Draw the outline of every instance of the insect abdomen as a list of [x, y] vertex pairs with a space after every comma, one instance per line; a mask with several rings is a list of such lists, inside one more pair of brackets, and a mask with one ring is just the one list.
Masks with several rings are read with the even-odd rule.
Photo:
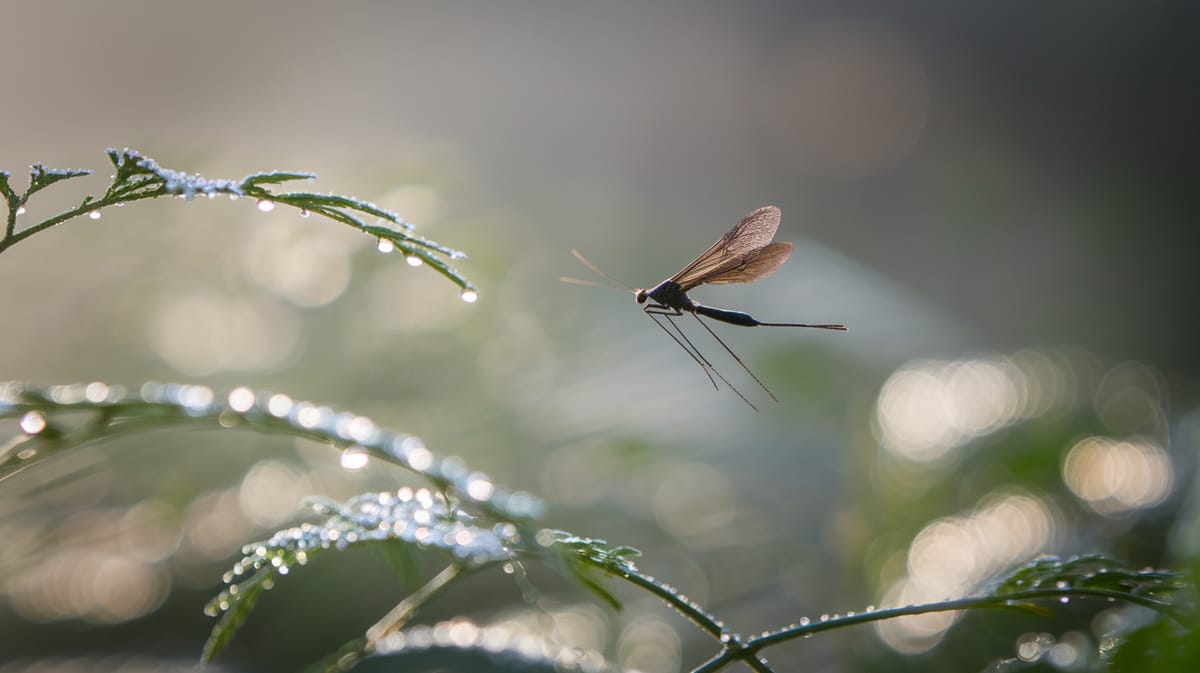
[[695, 312], [712, 319], [740, 326], [756, 326], [762, 323], [749, 314], [745, 313], [695, 304]]

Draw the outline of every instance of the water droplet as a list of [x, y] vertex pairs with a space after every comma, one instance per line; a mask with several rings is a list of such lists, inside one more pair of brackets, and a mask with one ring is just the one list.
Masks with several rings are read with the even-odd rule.
[[378, 242], [377, 247], [378, 251], [382, 253], [388, 253], [392, 252], [395, 248], [394, 244], [390, 239], [380, 238]]
[[92, 382], [86, 386], [84, 394], [85, 398], [91, 403], [98, 404], [107, 401], [110, 391], [109, 385], [99, 382]]
[[116, 208], [117, 207], [123, 207], [126, 205], [125, 202], [118, 202], [114, 204]]
[[101, 217], [101, 212], [97, 209], [89, 212], [88, 217], [93, 220], [99, 220]]
[[420, 472], [427, 470], [433, 465], [434, 459], [433, 453], [423, 446], [412, 448], [409, 453], [408, 458], [409, 466], [414, 470]]
[[302, 218], [306, 218], [310, 217], [311, 213], [307, 210], [302, 208], [299, 212], [299, 216]]
[[480, 502], [486, 501], [493, 495], [495, 487], [493, 483], [483, 474], [475, 474], [470, 477], [466, 489], [467, 494], [473, 499]]
[[1067, 589], [1070, 585], [1064, 580], [1060, 580], [1055, 583], [1055, 587], [1058, 589]]
[[828, 614], [822, 614], [819, 619], [822, 622], [827, 622], [830, 618]]
[[360, 448], [350, 448], [342, 452], [340, 464], [345, 470], [358, 470], [366, 467], [369, 461], [369, 454], [364, 450]]
[[281, 418], [288, 416], [293, 406], [293, 402], [291, 398], [284, 394], [274, 394], [269, 399], [267, 405], [268, 412], [273, 416]]
[[253, 391], [249, 388], [244, 386], [235, 389], [228, 394], [228, 405], [236, 412], [243, 413], [253, 408], [255, 397]]
[[27, 209], [23, 206], [19, 206], [17, 210], [17, 215], [21, 215], [25, 214], [26, 210]]
[[235, 201], [239, 199], [241, 197], [237, 194], [229, 194], [229, 198], [231, 201]]
[[257, 203], [257, 208], [262, 212], [268, 212], [272, 211], [275, 207], [275, 202], [265, 199], [260, 199]]
[[415, 255], [410, 255], [406, 257], [406, 261], [410, 266], [414, 267], [418, 267], [423, 264], [423, 260], [419, 257]]
[[461, 251], [453, 250], [449, 252], [450, 259], [454, 260], [465, 259], [467, 255]]
[[462, 300], [467, 303], [475, 303], [478, 299], [478, 293], [475, 291], [470, 289], [466, 289], [462, 291], [461, 296]]
[[45, 416], [39, 411], [29, 411], [24, 414], [19, 422], [20, 427], [22, 431], [29, 435], [35, 435], [45, 430], [47, 423]]
[[799, 622], [800, 626], [806, 626], [810, 623], [810, 619], [806, 616], [802, 617], [801, 617]]
[[1065, 596], [1061, 597], [1060, 597], [1059, 601], [1061, 604], [1065, 604], [1069, 603], [1070, 599], [1069, 597]]

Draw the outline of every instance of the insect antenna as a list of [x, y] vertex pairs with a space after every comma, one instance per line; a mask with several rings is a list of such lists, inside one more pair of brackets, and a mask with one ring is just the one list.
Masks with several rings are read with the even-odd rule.
[[[608, 281], [608, 286], [628, 290], [635, 293], [637, 289], [612, 277], [600, 269], [586, 258], [577, 249], [572, 249], [570, 253], [587, 268]], [[559, 281], [577, 284], [603, 287], [607, 285], [593, 281], [588, 281], [572, 277], [562, 276]]]

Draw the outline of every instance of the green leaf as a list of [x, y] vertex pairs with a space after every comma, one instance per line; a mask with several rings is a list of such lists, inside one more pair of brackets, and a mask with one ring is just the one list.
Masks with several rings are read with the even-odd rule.
[[[416, 437], [378, 427], [365, 416], [326, 409], [318, 423], [305, 422], [306, 412], [321, 409], [318, 405], [273, 393], [242, 390], [245, 399], [235, 408], [228, 395], [219, 395], [206, 386], [150, 382], [141, 386], [137, 393], [129, 393], [123, 387], [101, 383], [36, 386], [18, 382], [0, 382], [0, 418], [19, 418], [30, 411], [42, 414], [57, 434], [16, 435], [25, 444], [22, 451], [0, 451], [0, 481], [60, 453], [101, 441], [144, 431], [172, 427], [178, 428], [247, 429], [315, 440], [340, 449], [352, 445], [343, 428], [339, 430], [338, 419], [355, 418], [361, 427], [353, 446], [377, 460], [402, 466], [466, 503], [477, 507], [499, 520], [526, 520], [540, 517], [546, 505], [528, 493], [511, 491], [457, 462], [451, 470], [446, 459], [435, 455]], [[487, 497], [471, 497], [480, 481], [488, 482]], [[90, 411], [93, 417], [81, 423], [79, 418]]]
[[12, 174], [7, 171], [0, 170], [0, 195], [2, 193], [11, 210], [19, 204], [19, 197], [12, 189], [9, 182]]
[[[246, 620], [261, 596], [271, 585], [274, 573], [265, 572], [240, 586], [236, 599], [224, 607], [222, 616], [214, 626], [202, 649], [201, 662], [210, 663], [228, 644]], [[218, 597], [206, 607], [206, 611], [213, 609], [220, 612], [223, 607]]]
[[[455, 619], [429, 626], [423, 625], [412, 626], [389, 637], [376, 654], [365, 658], [354, 667], [355, 672], [374, 673], [441, 670], [448, 671], [509, 671], [513, 673], [579, 671], [612, 671], [617, 669], [604, 660], [599, 652], [581, 652], [547, 640], [530, 647], [529, 634], [502, 625], [480, 626], [467, 619]], [[324, 668], [329, 673], [340, 669]]]
[[[465, 292], [474, 290], [473, 286], [442, 258], [453, 260], [465, 257], [463, 253], [409, 233], [413, 227], [398, 214], [357, 198], [301, 191], [275, 194], [268, 188], [286, 182], [315, 179], [316, 174], [296, 171], [277, 171], [253, 173], [239, 180], [210, 178], [163, 167], [154, 160], [134, 150], [109, 148], [106, 153], [115, 170], [111, 181], [101, 200], [88, 196], [75, 208], [15, 232], [15, 216], [11, 212], [31, 194], [58, 181], [91, 174], [91, 170], [47, 169], [40, 164], [31, 166], [30, 190], [23, 196], [17, 195], [8, 183], [7, 172], [0, 180], [0, 190], [9, 204], [10, 214], [5, 236], [0, 239], [0, 251], [30, 236], [67, 220], [81, 216], [93, 208], [100, 208], [135, 200], [180, 195], [190, 200], [199, 195], [210, 197], [220, 194], [236, 197], [245, 196], [292, 207], [337, 221], [380, 239], [389, 241], [407, 255], [418, 257], [431, 268], [453, 282]], [[380, 221], [370, 225], [363, 217]]]
[[317, 178], [317, 174], [304, 172], [271, 171], [273, 172], [262, 172], [248, 175], [241, 180], [241, 185], [245, 188], [249, 188], [267, 184], [279, 184], [284, 182], [300, 180], [313, 180]]
[[1017, 569], [997, 585], [994, 594], [998, 596], [1043, 589], [1080, 589], [1120, 593], [1168, 602], [1186, 587], [1179, 574], [1150, 568], [1137, 569], [1123, 562], [1099, 555], [1086, 555], [1063, 560], [1056, 557], [1045, 557], [1037, 559]]
[[[328, 515], [323, 521], [278, 531], [267, 540], [247, 545], [243, 549], [244, 555], [225, 576], [228, 587], [206, 605], [206, 613], [212, 616], [222, 615], [205, 646], [205, 661], [216, 655], [229, 641], [244, 622], [263, 590], [296, 567], [305, 565], [315, 556], [328, 550], [388, 542], [404, 544], [413, 549], [438, 549], [448, 554], [456, 564], [470, 568], [512, 559], [516, 552], [508, 547], [508, 542], [492, 529], [475, 526], [472, 517], [460, 509], [449, 507], [444, 499], [425, 489], [415, 491], [406, 488], [396, 492], [364, 493], [341, 504], [325, 499], [309, 501], [314, 511]], [[236, 581], [249, 573], [247, 580]]]
[[91, 175], [93, 171], [86, 169], [48, 169], [38, 162], [31, 166], [30, 175], [30, 184], [25, 196], [27, 197], [58, 182], [73, 178]]

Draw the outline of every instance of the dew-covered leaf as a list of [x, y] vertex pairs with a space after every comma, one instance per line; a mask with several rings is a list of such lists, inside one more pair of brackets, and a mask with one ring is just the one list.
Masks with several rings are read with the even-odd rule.
[[270, 172], [262, 172], [248, 175], [241, 180], [242, 186], [246, 188], [267, 184], [279, 184], [284, 182], [302, 180], [312, 180], [317, 178], [316, 174], [304, 172], [274, 171]]
[[[18, 231], [13, 231], [14, 216], [10, 214], [8, 235], [0, 240], [0, 250], [49, 227], [85, 214], [92, 205], [98, 209], [137, 200], [177, 195], [190, 201], [199, 196], [212, 198], [218, 195], [256, 198], [263, 211], [271, 210], [277, 204], [296, 208], [303, 215], [315, 214], [349, 226], [381, 240], [387, 240], [410, 256], [416, 255], [430, 267], [457, 285], [474, 300], [477, 296], [472, 285], [446, 261], [466, 257], [462, 253], [409, 233], [413, 227], [398, 214], [364, 200], [339, 195], [308, 192], [273, 193], [269, 187], [291, 181], [316, 179], [315, 174], [295, 171], [276, 171], [252, 173], [241, 179], [210, 178], [168, 168], [135, 150], [108, 148], [107, 155], [115, 170], [108, 188], [99, 200], [89, 195], [75, 208], [38, 223], [31, 224]], [[9, 173], [0, 174], [0, 190], [12, 211], [30, 195], [58, 181], [91, 174], [90, 170], [65, 169], [47, 169], [40, 164], [31, 166], [30, 188], [24, 196], [14, 193], [8, 181]]]
[[603, 578], [596, 575], [598, 570], [614, 575], [627, 576], [638, 572], [631, 558], [641, 555], [639, 551], [631, 547], [623, 546], [608, 548], [606, 540], [579, 536], [566, 531], [551, 529], [543, 529], [537, 533], [537, 543], [543, 551], [543, 559], [552, 567], [556, 568], [562, 575], [579, 583], [586, 589], [618, 611], [622, 604], [602, 583]]
[[[0, 418], [18, 418], [35, 411], [46, 420], [45, 428], [33, 434], [21, 432], [22, 450], [0, 451], [0, 481], [66, 450], [137, 432], [170, 427], [241, 428], [310, 439], [342, 449], [352, 446], [372, 458], [404, 467], [465, 503], [470, 503], [499, 520], [526, 520], [541, 517], [546, 505], [528, 493], [509, 490], [468, 467], [457, 457], [436, 455], [417, 437], [379, 427], [369, 418], [269, 392], [258, 393], [241, 387], [221, 397], [208, 386], [149, 382], [133, 394], [121, 386], [98, 383], [37, 386], [19, 382], [0, 382]], [[92, 411], [94, 417], [79, 423], [80, 412]]]
[[86, 169], [48, 169], [38, 162], [30, 167], [30, 183], [25, 197], [30, 196], [35, 193], [58, 182], [73, 178], [91, 175], [93, 171]]
[[20, 197], [11, 189], [10, 182], [11, 174], [7, 171], [0, 170], [0, 195], [3, 195], [10, 208], [16, 207]]
[[1100, 555], [1089, 555], [1063, 559], [1052, 557], [1039, 558], [1015, 570], [996, 587], [995, 594], [999, 596], [1044, 589], [1085, 589], [1120, 593], [1168, 602], [1186, 586], [1177, 573], [1147, 568], [1137, 569], [1125, 563]]
[[387, 541], [403, 543], [418, 549], [437, 549], [447, 554], [456, 565], [469, 568], [511, 559], [515, 553], [509, 545], [519, 540], [507, 523], [488, 528], [475, 525], [475, 518], [460, 509], [449, 507], [444, 498], [426, 489], [415, 490], [405, 487], [396, 492], [375, 492], [362, 494], [340, 504], [326, 499], [310, 501], [313, 510], [326, 516], [323, 520], [278, 531], [267, 540], [247, 545], [243, 548], [244, 555], [225, 576], [227, 587], [205, 607], [210, 616], [222, 615], [205, 648], [206, 661], [217, 654], [242, 624], [261, 592], [296, 567], [306, 565], [314, 556], [331, 549], [342, 549]]
[[[502, 624], [482, 626], [465, 619], [456, 619], [431, 625], [416, 625], [390, 635], [380, 644], [376, 653], [361, 660], [353, 670], [369, 673], [381, 673], [393, 671], [436, 670], [465, 671], [509, 671], [516, 673], [535, 671], [555, 672], [586, 671], [598, 673], [617, 670], [597, 651], [562, 646], [518, 627]], [[331, 673], [338, 669], [324, 669]]]

